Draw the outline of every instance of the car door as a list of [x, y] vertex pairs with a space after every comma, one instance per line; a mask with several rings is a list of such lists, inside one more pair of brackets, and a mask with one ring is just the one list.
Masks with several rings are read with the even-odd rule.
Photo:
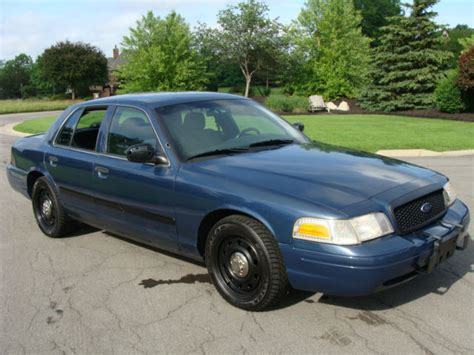
[[105, 131], [103, 144], [101, 151], [94, 164], [94, 179], [95, 199], [98, 211], [106, 224], [106, 229], [121, 235], [162, 248], [170, 250], [177, 250], [177, 237], [174, 214], [174, 190], [175, 168], [169, 164], [159, 165], [131, 162], [126, 159], [125, 152], [132, 145], [148, 143], [154, 147], [156, 151], [164, 153], [155, 130], [146, 112], [138, 108], [126, 106], [117, 106]]
[[93, 183], [93, 165], [97, 155], [96, 149], [100, 127], [107, 114], [108, 106], [95, 106], [93, 107], [83, 107], [76, 110], [65, 120], [45, 155], [45, 166], [58, 189], [62, 201], [69, 214], [86, 222], [94, 224], [96, 220], [95, 206], [93, 198], [93, 192], [91, 187]]

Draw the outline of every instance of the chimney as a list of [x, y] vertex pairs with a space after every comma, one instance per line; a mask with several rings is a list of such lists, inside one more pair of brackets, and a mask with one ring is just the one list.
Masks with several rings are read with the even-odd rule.
[[115, 44], [115, 46], [113, 50], [113, 58], [114, 60], [118, 59], [119, 55], [119, 50]]

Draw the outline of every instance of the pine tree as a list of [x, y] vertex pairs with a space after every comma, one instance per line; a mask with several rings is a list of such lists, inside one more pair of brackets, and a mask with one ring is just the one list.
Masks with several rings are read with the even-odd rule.
[[374, 49], [373, 64], [373, 70], [371, 74], [372, 83], [362, 95], [361, 100], [363, 107], [373, 110], [393, 111], [398, 110], [421, 109], [434, 107], [434, 92], [437, 83], [444, 75], [450, 54], [440, 48], [442, 41], [440, 27], [432, 20], [437, 14], [429, 9], [439, 0], [414, 0], [412, 4], [407, 6], [411, 13], [407, 16], [397, 16], [390, 18], [388, 26], [382, 28], [382, 35], [380, 39], [380, 46]]

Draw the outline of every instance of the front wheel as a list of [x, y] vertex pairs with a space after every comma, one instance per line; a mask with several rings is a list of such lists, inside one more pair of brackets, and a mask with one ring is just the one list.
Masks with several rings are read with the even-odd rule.
[[278, 244], [266, 227], [259, 222], [249, 217], [238, 215], [232, 215], [221, 220], [212, 228], [206, 243], [206, 265], [212, 281], [219, 293], [231, 304], [242, 309], [252, 311], [262, 311], [277, 303], [286, 295], [288, 288], [287, 274]]
[[33, 186], [32, 193], [32, 202], [34, 215], [37, 223], [43, 233], [52, 238], [64, 237], [70, 230], [73, 223], [68, 217], [56, 193], [50, 185], [46, 177], [41, 177], [36, 180]]

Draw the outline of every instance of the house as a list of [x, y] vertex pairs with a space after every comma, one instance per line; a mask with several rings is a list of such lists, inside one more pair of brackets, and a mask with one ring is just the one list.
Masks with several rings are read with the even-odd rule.
[[107, 57], [108, 75], [108, 82], [104, 85], [91, 86], [90, 89], [93, 94], [94, 98], [105, 97], [112, 96], [116, 94], [119, 85], [117, 76], [116, 74], [120, 66], [124, 63], [124, 59], [121, 54], [118, 47], [116, 45], [113, 49], [113, 53], [112, 57]]

